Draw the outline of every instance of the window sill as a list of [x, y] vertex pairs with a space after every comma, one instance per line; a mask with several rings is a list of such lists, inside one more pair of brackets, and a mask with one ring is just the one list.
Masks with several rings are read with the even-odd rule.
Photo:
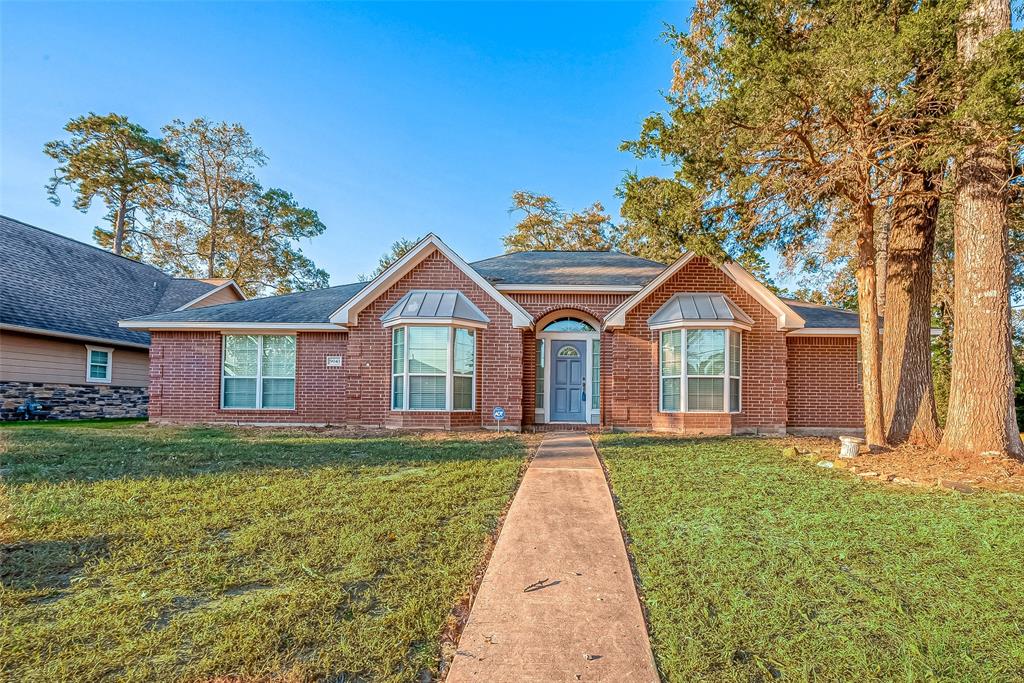
[[295, 412], [297, 408], [245, 408], [223, 407], [223, 406], [218, 409], [225, 412], [249, 412], [247, 413], [256, 412]]
[[742, 413], [744, 411], [726, 411], [704, 410], [692, 410], [682, 411], [684, 410], [673, 411], [659, 410], [659, 414], [674, 415], [692, 414], [709, 415], [737, 415]]
[[398, 413], [434, 413], [438, 414], [449, 413], [472, 413], [479, 412], [475, 409], [446, 410], [442, 409], [399, 409], [391, 408], [389, 412]]
[[112, 379], [103, 379], [87, 378], [85, 383], [92, 384], [103, 384], [108, 385], [112, 384]]

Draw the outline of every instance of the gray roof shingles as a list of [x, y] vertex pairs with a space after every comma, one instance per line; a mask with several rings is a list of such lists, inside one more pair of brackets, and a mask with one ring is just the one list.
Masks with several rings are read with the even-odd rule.
[[470, 264], [477, 272], [494, 284], [568, 285], [644, 286], [667, 267], [660, 263], [614, 251], [530, 251], [501, 255]]
[[186, 286], [171, 284], [181, 282], [152, 266], [138, 262], [4, 216], [0, 216], [0, 323], [119, 342], [148, 345], [150, 337], [146, 332], [118, 327], [119, 320], [175, 308], [212, 289], [214, 285], [194, 280]]
[[161, 313], [136, 317], [137, 321], [188, 322], [297, 323], [327, 323], [331, 314], [369, 283], [361, 282], [320, 289], [268, 297], [167, 313]]
[[[559, 285], [596, 285], [634, 287], [646, 285], [667, 267], [663, 264], [617, 252], [582, 252], [530, 251], [502, 255], [469, 264], [492, 284]], [[140, 320], [179, 322], [327, 323], [330, 315], [362, 289], [367, 283], [354, 283], [324, 289], [176, 312], [141, 316]], [[806, 320], [807, 327], [857, 327], [856, 312], [786, 299], [787, 304]]]
[[790, 299], [782, 299], [786, 304], [805, 320], [805, 328], [855, 328], [859, 327], [858, 311], [849, 310]]

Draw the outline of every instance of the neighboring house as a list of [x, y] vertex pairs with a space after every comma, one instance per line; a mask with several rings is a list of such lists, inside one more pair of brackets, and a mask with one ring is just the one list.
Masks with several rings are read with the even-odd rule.
[[857, 345], [857, 317], [855, 313], [779, 298], [733, 262], [720, 266], [689, 253], [669, 266], [615, 252], [530, 252], [509, 254], [469, 264], [434, 235], [429, 235], [372, 281], [199, 309], [148, 315], [121, 322], [124, 329], [150, 332], [151, 421], [188, 423], [329, 424], [401, 428], [494, 428], [493, 408], [505, 408], [504, 428], [583, 425], [636, 430], [660, 429], [713, 434], [858, 430], [863, 424]]
[[148, 359], [149, 335], [144, 331], [120, 328], [118, 320], [152, 313], [178, 311], [242, 300], [244, 296], [232, 280], [177, 279], [153, 267], [0, 215], [0, 419], [15, 419], [17, 409], [30, 397], [43, 404], [57, 418], [144, 416], [147, 411]]

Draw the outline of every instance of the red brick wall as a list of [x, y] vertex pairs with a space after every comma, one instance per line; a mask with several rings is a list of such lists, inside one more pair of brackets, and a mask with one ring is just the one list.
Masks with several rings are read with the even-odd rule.
[[225, 410], [220, 408], [222, 337], [221, 332], [151, 332], [150, 363], [150, 418], [158, 421], [177, 422], [211, 422], [338, 423], [345, 410], [345, 381], [344, 368], [326, 368], [326, 355], [345, 355], [346, 334], [342, 332], [299, 332], [296, 341], [296, 367], [295, 410]]
[[[445, 257], [436, 251], [364, 309], [348, 332], [300, 332], [297, 336], [296, 410], [221, 410], [220, 405], [221, 334], [217, 332], [153, 332], [150, 354], [150, 415], [154, 420], [185, 422], [217, 421], [342, 424], [443, 429], [494, 427], [490, 409], [499, 405], [507, 410], [506, 426], [513, 428], [534, 422], [536, 357], [534, 331], [513, 329], [511, 315]], [[776, 329], [776, 318], [709, 261], [697, 257], [628, 314], [625, 328], [601, 333], [601, 424], [613, 427], [719, 433], [783, 429], [787, 426], [822, 427], [861, 427], [864, 421], [857, 372], [855, 338], [786, 337]], [[460, 289], [492, 320], [486, 330], [477, 330], [476, 410], [467, 413], [390, 411], [391, 331], [380, 326], [379, 317], [410, 289], [450, 289]], [[752, 331], [743, 333], [743, 406], [740, 414], [658, 413], [658, 333], [647, 328], [647, 319], [675, 292], [720, 292], [726, 294], [755, 321]], [[580, 311], [601, 320], [627, 295], [585, 294], [514, 294], [514, 298], [537, 319], [555, 310]], [[326, 368], [325, 356], [342, 355], [343, 368]]]
[[[497, 405], [507, 409], [503, 427], [518, 428], [522, 421], [522, 384], [523, 355], [521, 330], [513, 328], [511, 315], [441, 253], [435, 251], [359, 313], [357, 324], [349, 329], [348, 398], [351, 404], [350, 421], [362, 425], [377, 425], [444, 428], [494, 426], [491, 411]], [[477, 357], [476, 392], [476, 410], [472, 412], [403, 412], [390, 410], [391, 331], [380, 326], [379, 319], [399, 299], [412, 289], [458, 289], [472, 301], [491, 319], [486, 329], [476, 331]]]
[[[625, 300], [629, 295], [622, 294], [579, 293], [513, 293], [509, 296], [519, 303], [537, 321], [549, 314], [558, 311], [564, 311], [567, 316], [572, 316], [574, 312], [582, 312], [602, 322], [607, 314]], [[524, 330], [522, 343], [523, 353], [523, 406], [524, 424], [533, 424], [536, 420], [536, 337], [533, 330]], [[601, 337], [601, 409], [603, 414], [606, 381], [611, 385], [611, 363], [608, 355], [605, 351], [605, 344], [609, 342], [612, 332], [602, 332]]]
[[788, 337], [789, 382], [788, 386], [789, 426], [798, 427], [864, 428], [863, 398], [857, 362], [857, 337]]
[[[777, 318], [737, 285], [732, 279], [706, 259], [697, 256], [631, 311], [627, 316], [625, 327], [613, 333], [606, 353], [610, 352], [612, 366], [607, 374], [614, 377], [605, 396], [605, 423], [617, 427], [694, 430], [716, 433], [757, 429], [775, 431], [785, 428], [787, 417], [787, 351], [785, 335], [777, 330]], [[674, 414], [658, 412], [658, 333], [648, 328], [647, 320], [674, 294], [679, 292], [720, 292], [730, 297], [755, 323], [751, 331], [743, 333], [742, 412], [737, 414]]]
[[[357, 323], [346, 332], [300, 332], [297, 336], [296, 409], [291, 411], [220, 410], [220, 380], [221, 334], [217, 332], [154, 332], [151, 337], [150, 379], [153, 393], [151, 415], [156, 420], [189, 422], [212, 421], [322, 423], [447, 429], [494, 426], [490, 410], [499, 405], [506, 409], [505, 427], [518, 428], [522, 421], [522, 332], [512, 327], [511, 315], [441, 254], [436, 251], [359, 313]], [[450, 289], [459, 289], [491, 319], [487, 329], [476, 331], [477, 353], [476, 410], [468, 412], [403, 412], [390, 410], [391, 331], [382, 327], [378, 319], [400, 298], [411, 289]], [[326, 368], [325, 355], [342, 355], [343, 368]]]

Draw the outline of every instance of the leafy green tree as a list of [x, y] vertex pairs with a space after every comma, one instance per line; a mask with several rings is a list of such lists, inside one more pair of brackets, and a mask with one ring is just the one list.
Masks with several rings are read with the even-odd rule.
[[509, 213], [520, 213], [522, 217], [509, 234], [503, 238], [506, 253], [534, 250], [562, 250], [573, 251], [592, 250], [605, 251], [614, 248], [618, 237], [616, 229], [599, 201], [580, 212], [565, 212], [552, 197], [527, 191], [517, 191], [512, 195], [513, 205]]
[[146, 129], [117, 114], [101, 115], [91, 113], [69, 120], [64, 129], [69, 135], [68, 139], [51, 141], [45, 144], [43, 152], [59, 163], [46, 188], [53, 204], [60, 204], [59, 188], [67, 185], [75, 194], [74, 207], [85, 213], [96, 198], [106, 205], [109, 228], [97, 228], [95, 234], [96, 242], [118, 254], [143, 251], [146, 236], [137, 219], [136, 211], [154, 208], [167, 199], [177, 166], [177, 158], [160, 139], [150, 136]]
[[949, 96], [940, 78], [929, 88], [915, 89], [914, 67], [929, 49], [943, 51], [951, 45], [949, 7], [893, 2], [869, 5], [853, 0], [832, 0], [812, 5], [801, 0], [738, 2], [730, 0], [707, 0], [697, 3], [689, 32], [671, 30], [668, 35], [680, 51], [667, 113], [648, 117], [638, 140], [623, 146], [641, 156], [657, 156], [675, 168], [672, 178], [626, 178], [623, 189], [627, 230], [639, 230], [646, 241], [669, 239], [699, 253], [727, 259], [736, 248], [749, 250], [772, 244], [788, 256], [831, 234], [850, 236], [860, 318], [867, 440], [872, 444], [887, 443], [882, 397], [876, 229], [879, 215], [893, 201], [911, 149], [919, 155], [932, 112], [942, 111]]
[[393, 242], [388, 252], [382, 255], [379, 260], [378, 265], [370, 274], [362, 274], [357, 278], [362, 282], [370, 281], [384, 271], [393, 263], [401, 258], [423, 239], [423, 236], [415, 239], [410, 239], [402, 238]]
[[266, 156], [241, 124], [217, 123], [198, 118], [189, 123], [177, 120], [164, 128], [166, 143], [180, 159], [180, 172], [168, 204], [159, 211], [153, 225], [155, 264], [189, 277], [234, 278], [248, 295], [269, 291], [280, 293], [326, 286], [329, 277], [300, 250], [299, 241], [321, 235], [326, 230], [315, 211], [299, 206], [290, 193], [276, 188], [264, 189], [256, 179], [255, 170], [266, 164]]

